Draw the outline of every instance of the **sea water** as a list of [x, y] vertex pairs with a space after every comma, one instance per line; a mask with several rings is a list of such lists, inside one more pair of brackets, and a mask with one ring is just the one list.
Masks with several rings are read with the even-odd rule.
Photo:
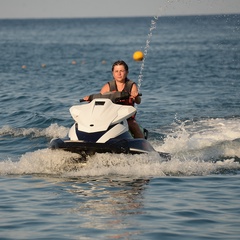
[[[1, 214], [0, 229], [0, 239], [225, 239], [239, 239], [240, 213], [239, 201], [240, 195], [239, 178], [240, 170], [240, 92], [240, 15], [216, 15], [212, 16], [159, 17], [153, 30], [149, 29], [154, 18], [52, 19], [0, 20], [0, 105], [0, 179], [1, 187], [0, 210]], [[149, 131], [149, 141], [157, 151], [169, 152], [173, 159], [166, 161], [155, 154], [127, 156], [122, 154], [97, 154], [88, 158], [88, 163], [84, 166], [70, 164], [74, 154], [47, 149], [50, 141], [53, 137], [64, 137], [73, 123], [69, 111], [70, 106], [79, 104], [79, 99], [88, 94], [99, 92], [103, 84], [112, 79], [111, 70], [112, 63], [120, 59], [125, 60], [129, 66], [129, 78], [137, 82], [141, 72], [141, 82], [142, 102], [138, 107], [137, 121]], [[143, 63], [133, 61], [132, 54], [137, 50], [145, 51], [148, 38], [147, 55]]]

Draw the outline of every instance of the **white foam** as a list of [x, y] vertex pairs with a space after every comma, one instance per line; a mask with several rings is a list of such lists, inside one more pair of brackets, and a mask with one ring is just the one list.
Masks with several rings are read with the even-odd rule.
[[[159, 177], [169, 175], [178, 176], [205, 175], [227, 171], [240, 171], [240, 166], [239, 162], [234, 162], [234, 157], [240, 157], [240, 128], [238, 119], [209, 119], [192, 123], [186, 122], [174, 127], [172, 133], [168, 135], [164, 142], [155, 140], [152, 143], [156, 150], [164, 152], [168, 152], [172, 155], [172, 160], [166, 161], [157, 154], [141, 155], [107, 154], [99, 154], [89, 157], [86, 165], [72, 163], [72, 159], [77, 158], [77, 154], [56, 150], [44, 149], [26, 153], [18, 159], [3, 159], [0, 163], [0, 174], [57, 174], [66, 177], [77, 176], [75, 177], [88, 176], [105, 176], [118, 175], [125, 176], [146, 177], [157, 176]], [[36, 136], [59, 137], [67, 132], [66, 128], [54, 124], [45, 129], [14, 129], [6, 126], [0, 129], [0, 135], [13, 134], [17, 136], [26, 134], [27, 135], [32, 133]]]
[[177, 176], [206, 175], [223, 171], [232, 171], [239, 170], [240, 166], [238, 162], [235, 162], [231, 159], [219, 162], [210, 162], [191, 160], [187, 159], [183, 160], [174, 157], [171, 161], [165, 161], [156, 154], [142, 155], [107, 154], [97, 154], [88, 158], [86, 165], [80, 164], [72, 163], [72, 159], [77, 157], [79, 155], [59, 150], [44, 149], [33, 152], [26, 153], [17, 161], [10, 160], [10, 159], [0, 162], [0, 175], [19, 174], [41, 174], [60, 175], [63, 177], [107, 176], [116, 175], [136, 177], [150, 177], [155, 176], [159, 177], [169, 175]]
[[44, 129], [34, 128], [15, 128], [7, 125], [0, 128], [0, 136], [11, 135], [15, 137], [23, 136], [40, 137], [47, 137], [51, 138], [56, 137], [65, 137], [67, 134], [69, 129], [65, 127], [61, 126], [60, 126], [57, 124], [51, 124], [48, 128]]
[[90, 158], [89, 161], [85, 167], [80, 169], [77, 171], [65, 173], [65, 176], [77, 177], [90, 176], [106, 176], [117, 175], [140, 178], [141, 177], [162, 177], [167, 175], [176, 176], [189, 176], [196, 175], [200, 176], [227, 171], [235, 171], [240, 169], [240, 164], [231, 159], [215, 163], [211, 162], [188, 160], [183, 161], [178, 159], [173, 159], [170, 161], [164, 161], [158, 157], [149, 155], [150, 156], [142, 155], [135, 155], [130, 157], [125, 155], [119, 155], [103, 154], [99, 154]]
[[225, 156], [240, 157], [240, 141], [237, 140], [240, 139], [240, 119], [207, 119], [192, 123], [188, 121], [182, 123], [179, 125], [173, 127], [172, 133], [168, 134], [167, 137], [162, 145], [155, 145], [156, 150], [160, 151], [169, 152], [172, 154], [186, 154], [186, 156], [191, 155], [191, 157], [195, 153], [197, 158], [201, 160], [207, 160], [221, 156]]
[[58, 174], [65, 171], [67, 167], [66, 163], [73, 158], [79, 155], [58, 150], [42, 149], [43, 150], [38, 150], [34, 152], [29, 152], [21, 156], [19, 160], [14, 160], [8, 159], [4, 161], [0, 162], [0, 175], [13, 174]]

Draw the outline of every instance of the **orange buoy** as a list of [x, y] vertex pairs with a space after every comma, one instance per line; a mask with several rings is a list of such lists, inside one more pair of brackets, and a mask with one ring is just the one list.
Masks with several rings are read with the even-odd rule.
[[133, 58], [135, 61], [142, 61], [144, 57], [144, 56], [143, 52], [139, 51], [136, 51], [135, 53], [134, 51]]

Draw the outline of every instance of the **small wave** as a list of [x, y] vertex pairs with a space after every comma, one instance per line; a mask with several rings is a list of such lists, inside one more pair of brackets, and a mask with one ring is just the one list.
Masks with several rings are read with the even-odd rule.
[[175, 158], [167, 162], [156, 154], [142, 155], [107, 154], [95, 154], [94, 156], [88, 157], [86, 163], [76, 163], [75, 159], [80, 157], [79, 155], [59, 150], [44, 149], [24, 154], [17, 162], [10, 159], [0, 162], [0, 175], [19, 174], [38, 174], [57, 175], [63, 177], [79, 177], [102, 176], [108, 176], [116, 175], [139, 178], [140, 177], [149, 177], [176, 176], [198, 176], [222, 173], [234, 173], [240, 170], [240, 164], [232, 159], [228, 159], [223, 161], [212, 162], [198, 161], [188, 159], [182, 160]]
[[232, 159], [216, 162], [217, 163], [200, 161], [188, 160], [183, 161], [178, 159], [173, 159], [169, 161], [165, 161], [156, 156], [146, 155], [135, 155], [130, 157], [125, 155], [115, 156], [108, 155], [104, 154], [99, 154], [92, 157], [86, 165], [87, 166], [76, 172], [65, 173], [66, 176], [73, 176], [77, 177], [86, 176], [106, 176], [117, 175], [140, 178], [141, 177], [148, 177], [179, 176], [200, 176], [212, 174], [225, 173], [235, 172], [240, 170], [240, 165]]
[[[191, 176], [224, 173], [232, 173], [240, 170], [240, 165], [239, 161], [240, 155], [240, 136], [239, 119], [209, 119], [195, 122], [188, 121], [174, 127], [171, 134], [166, 134], [166, 138], [162, 141], [153, 140], [151, 143], [157, 151], [170, 153], [173, 158], [169, 161], [160, 158], [158, 154], [140, 155], [108, 154], [97, 154], [87, 158], [87, 164], [78, 164], [73, 160], [80, 157], [76, 154], [73, 154], [68, 152], [46, 149], [39, 150], [23, 154], [19, 160], [4, 159], [0, 164], [0, 174], [60, 174], [68, 177], [73, 176], [79, 177], [84, 176], [95, 176], [120, 175], [141, 177], [162, 176]], [[16, 136], [47, 137], [51, 138], [56, 137], [64, 137], [67, 133], [69, 129], [53, 124], [46, 129], [28, 128], [12, 128], [8, 126], [0, 128], [0, 136], [5, 136], [9, 135]]]
[[18, 137], [25, 136], [25, 137], [29, 136], [33, 138], [44, 137], [52, 138], [56, 137], [60, 137], [61, 138], [66, 136], [68, 132], [69, 129], [65, 127], [61, 126], [60, 126], [57, 124], [51, 124], [48, 128], [44, 129], [34, 128], [14, 128], [10, 126], [3, 126], [0, 130], [0, 136], [6, 136], [10, 135], [14, 137]]
[[0, 162], [0, 171], [1, 175], [10, 175], [12, 174], [16, 175], [23, 174], [49, 174], [53, 175], [58, 174], [64, 171], [67, 171], [66, 167], [68, 162], [72, 159], [77, 157], [77, 155], [70, 153], [57, 150], [53, 151], [49, 149], [42, 149], [33, 152], [29, 152], [21, 156], [20, 160], [16, 160], [8, 159]]
[[189, 159], [205, 160], [206, 161], [214, 160], [216, 161], [221, 158], [231, 158], [240, 157], [240, 123], [239, 119], [207, 119], [195, 122], [187, 121], [183, 122], [178, 125], [174, 126], [172, 132], [164, 139], [164, 143], [162, 145], [158, 145], [155, 143], [156, 150], [160, 151], [169, 152], [173, 155]]

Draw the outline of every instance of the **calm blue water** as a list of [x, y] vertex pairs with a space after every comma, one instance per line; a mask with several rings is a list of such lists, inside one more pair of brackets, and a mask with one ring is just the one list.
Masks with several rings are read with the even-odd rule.
[[[159, 17], [156, 23], [156, 29], [150, 30], [152, 18], [62, 19], [48, 20], [0, 20], [0, 120], [0, 214], [0, 239], [199, 239], [239, 239], [240, 229], [240, 186], [240, 83], [240, 14], [219, 16]], [[154, 155], [144, 156], [134, 156], [99, 154], [88, 159], [88, 164], [83, 168], [69, 164], [72, 154], [48, 150], [48, 144], [51, 138], [65, 136], [72, 122], [68, 109], [85, 95], [98, 92], [104, 83], [111, 79], [111, 64], [118, 59], [124, 59], [128, 64], [130, 69], [129, 78], [139, 83], [142, 68], [141, 91], [143, 95], [142, 104], [138, 106], [138, 121], [149, 130], [149, 140], [156, 150], [172, 153], [172, 160], [166, 163]], [[132, 55], [137, 49], [147, 53], [144, 63], [132, 61]]]

